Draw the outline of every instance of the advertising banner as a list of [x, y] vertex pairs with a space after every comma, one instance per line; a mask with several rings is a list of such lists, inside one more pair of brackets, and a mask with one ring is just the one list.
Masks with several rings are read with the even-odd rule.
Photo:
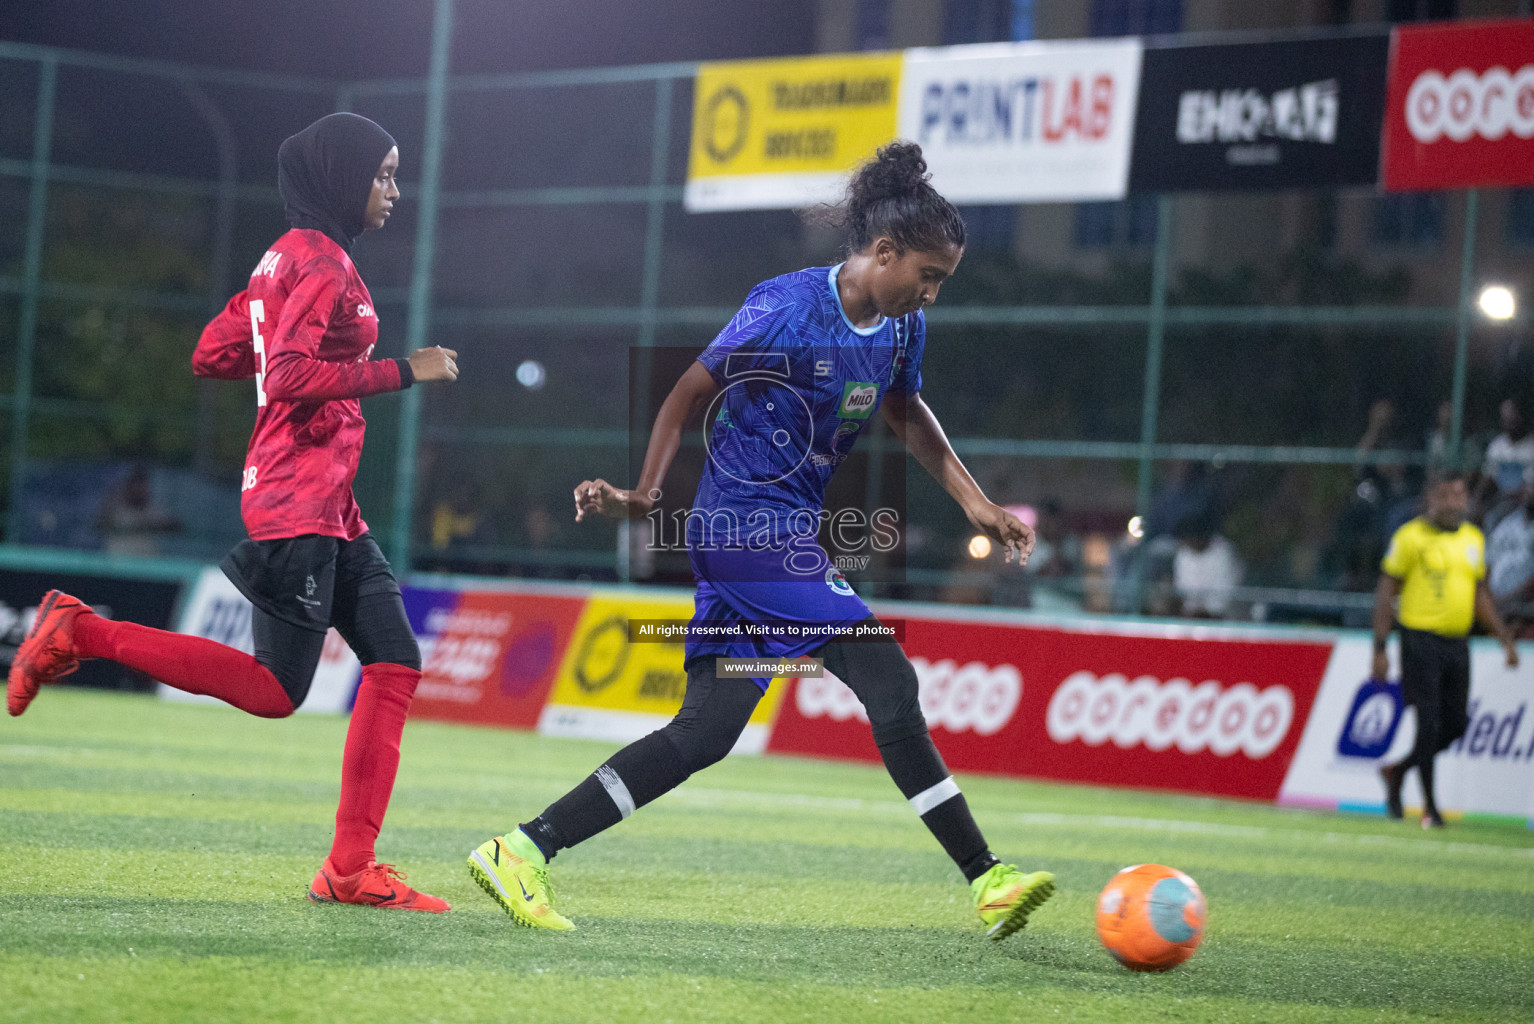
[[[182, 608], [177, 632], [210, 639], [250, 654], [254, 649], [250, 603], [217, 567], [204, 568]], [[310, 691], [298, 710], [310, 712], [346, 712], [351, 708], [360, 679], [360, 662], [336, 631], [332, 628], [328, 633]], [[168, 700], [221, 705], [216, 698], [191, 694], [160, 684], [158, 694]]]
[[[630, 642], [629, 620], [688, 620], [694, 611], [691, 596], [662, 596], [614, 591], [593, 591], [575, 629], [538, 727], [543, 734], [629, 742], [665, 725], [680, 709], [686, 686], [682, 642]], [[735, 750], [757, 754], [765, 748], [769, 731], [782, 691], [781, 684], [772, 686], [757, 707]]]
[[899, 135], [920, 143], [933, 176], [932, 183], [945, 197], [960, 203], [998, 203], [1120, 199], [1126, 192], [1142, 47], [1137, 39], [1111, 41], [1029, 42], [907, 50], [900, 88]]
[[411, 710], [411, 717], [525, 728], [535, 728], [586, 599], [582, 596], [532, 591], [429, 589], [404, 587], [405, 608], [422, 650], [422, 675]]
[[[1270, 800], [1276, 798], [1329, 659], [1330, 643], [1233, 637], [1194, 628], [1131, 633], [941, 619], [902, 612], [907, 621], [906, 650], [918, 672], [922, 705], [936, 743], [950, 768], [1112, 785], [1124, 785]], [[844, 684], [828, 673], [823, 679], [797, 679], [785, 699], [768, 746], [770, 752], [878, 760], [860, 703]]]
[[[1382, 813], [1385, 796], [1378, 769], [1409, 754], [1415, 738], [1415, 712], [1396, 703], [1399, 687], [1368, 680], [1373, 647], [1365, 635], [1339, 639], [1280, 796], [1281, 802]], [[1435, 766], [1435, 787], [1440, 808], [1446, 812], [1518, 818], [1534, 826], [1534, 645], [1520, 644], [1522, 668], [1507, 670], [1500, 645], [1488, 640], [1473, 640], [1467, 734], [1438, 756]], [[1408, 807], [1420, 807], [1421, 791], [1416, 772], [1407, 775], [1403, 796]], [[1392, 643], [1392, 667], [1399, 672], [1398, 652]]]
[[1401, 190], [1534, 185], [1534, 19], [1400, 27], [1393, 34], [1384, 135], [1383, 179], [1387, 190]]
[[1139, 92], [1129, 187], [1134, 192], [1235, 189], [1266, 189], [1371, 184], [1377, 180], [1390, 36], [1381, 33], [1346, 38], [1155, 48], [1146, 50]]
[[[169, 581], [68, 574], [0, 569], [0, 660], [8, 671], [17, 649], [34, 622], [40, 600], [49, 589], [58, 589], [76, 596], [105, 617], [162, 629], [169, 628], [181, 584]], [[82, 662], [77, 672], [64, 678], [63, 683], [116, 689], [149, 690], [155, 685], [148, 677], [110, 661], [91, 660]]]
[[704, 63], [695, 81], [693, 126], [684, 204], [689, 212], [802, 207], [838, 199], [849, 171], [894, 137], [901, 62], [898, 52], [789, 59]]

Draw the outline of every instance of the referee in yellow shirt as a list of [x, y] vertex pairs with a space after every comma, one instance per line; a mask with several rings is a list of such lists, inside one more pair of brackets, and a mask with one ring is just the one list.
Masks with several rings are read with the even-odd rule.
[[[1384, 680], [1390, 668], [1385, 646], [1394, 620], [1399, 618], [1403, 700], [1416, 709], [1417, 729], [1413, 750], [1405, 760], [1381, 768], [1387, 792], [1387, 814], [1402, 818], [1401, 786], [1407, 769], [1417, 768], [1423, 789], [1423, 828], [1443, 827], [1434, 792], [1435, 756], [1463, 734], [1468, 726], [1469, 656], [1468, 634], [1476, 617], [1502, 640], [1509, 668], [1519, 665], [1516, 644], [1499, 616], [1485, 580], [1485, 543], [1481, 530], [1465, 521], [1469, 500], [1464, 476], [1450, 473], [1435, 477], [1428, 486], [1425, 514], [1403, 525], [1392, 537], [1375, 596], [1373, 677]], [[1399, 613], [1392, 608], [1399, 597]]]

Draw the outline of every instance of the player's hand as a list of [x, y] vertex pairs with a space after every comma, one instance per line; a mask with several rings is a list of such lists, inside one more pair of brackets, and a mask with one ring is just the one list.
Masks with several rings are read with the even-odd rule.
[[621, 490], [602, 479], [584, 481], [575, 488], [574, 494], [577, 522], [583, 521], [588, 514], [621, 520], [640, 517], [649, 510], [651, 503], [644, 501], [629, 490]]
[[407, 358], [416, 382], [455, 381], [459, 375], [456, 363], [456, 351], [437, 346], [417, 350]]
[[1518, 669], [1520, 660], [1517, 646], [1515, 640], [1509, 640], [1504, 642], [1504, 648], [1507, 669]]
[[1371, 670], [1372, 678], [1383, 681], [1388, 679], [1389, 669], [1389, 664], [1388, 653], [1381, 651], [1373, 655], [1372, 665]]
[[1035, 545], [1035, 535], [1033, 529], [1023, 523], [1013, 515], [994, 503], [987, 502], [976, 509], [967, 509], [966, 514], [972, 524], [983, 533], [1006, 548], [1005, 562], [1010, 563], [1016, 554], [1018, 567], [1024, 566]]

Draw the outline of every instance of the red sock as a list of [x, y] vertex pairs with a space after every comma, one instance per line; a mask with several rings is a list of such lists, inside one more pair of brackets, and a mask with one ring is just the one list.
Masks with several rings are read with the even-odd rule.
[[365, 666], [349, 725], [343, 757], [341, 792], [336, 821], [336, 829], [330, 860], [335, 869], [343, 875], [354, 874], [376, 859], [374, 847], [391, 796], [399, 762], [401, 734], [421, 672], [399, 664], [377, 663]]
[[81, 657], [109, 659], [142, 672], [163, 683], [189, 693], [215, 697], [251, 714], [267, 718], [284, 718], [294, 711], [293, 705], [273, 674], [252, 656], [214, 641], [104, 618], [84, 612], [75, 619], [73, 641]]

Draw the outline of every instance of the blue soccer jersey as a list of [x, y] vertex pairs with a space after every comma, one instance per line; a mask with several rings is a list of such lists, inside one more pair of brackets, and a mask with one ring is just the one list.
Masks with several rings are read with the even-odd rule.
[[819, 514], [827, 483], [890, 391], [909, 396], [919, 392], [926, 323], [921, 310], [863, 328], [854, 326], [842, 308], [837, 288], [838, 267], [807, 269], [770, 280], [755, 287], [739, 312], [698, 358], [722, 389], [709, 413], [709, 456], [693, 507], [696, 512], [690, 539], [738, 528], [737, 538], [751, 537], [753, 524], [775, 527], [774, 536], [782, 539], [796, 515]]
[[[815, 541], [827, 483], [891, 391], [907, 396], [919, 393], [926, 321], [920, 311], [859, 329], [845, 315], [837, 289], [838, 267], [807, 269], [767, 281], [753, 289], [740, 311], [699, 357], [721, 389], [707, 415], [708, 458], [688, 522], [687, 539], [698, 587], [694, 625], [709, 629], [688, 634], [687, 655], [792, 658], [811, 652], [828, 640], [823, 628], [855, 624], [871, 614]], [[719, 635], [731, 622], [770, 626], [768, 632], [726, 640]]]

